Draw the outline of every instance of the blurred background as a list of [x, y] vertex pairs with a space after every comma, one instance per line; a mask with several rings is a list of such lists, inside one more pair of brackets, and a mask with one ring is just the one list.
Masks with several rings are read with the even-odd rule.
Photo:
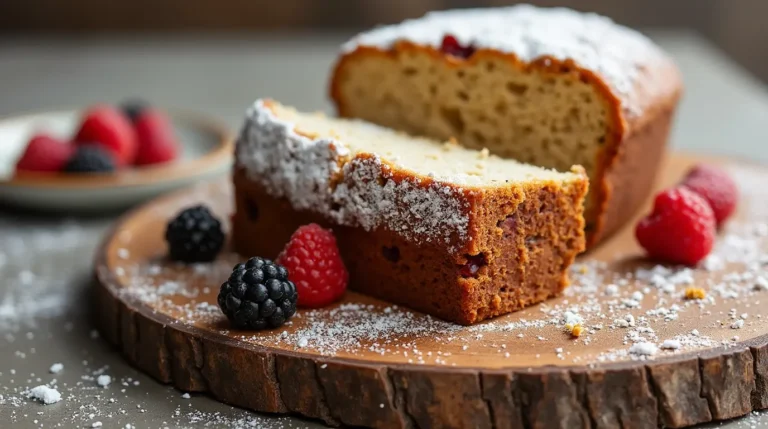
[[[109, 33], [133, 33], [137, 32], [162, 33], [196, 32], [215, 33], [302, 33], [322, 31], [349, 32], [381, 23], [392, 23], [436, 9], [507, 5], [519, 2], [498, 0], [132, 0], [125, 1], [95, 0], [0, 0], [0, 32], [4, 35], [39, 33], [74, 33], [90, 35]], [[527, 2], [543, 6], [566, 6], [576, 9], [604, 14], [626, 25], [643, 28], [680, 28], [692, 30], [704, 36], [724, 51], [733, 59], [764, 81], [768, 81], [768, 0], [531, 0]]]
[[[72, 219], [56, 212], [58, 204], [79, 203], [101, 211], [108, 201], [144, 197], [200, 179], [197, 168], [183, 180], [167, 179], [159, 187], [151, 180], [134, 192], [120, 192], [101, 185], [102, 193], [64, 192], [57, 186], [35, 192], [23, 186], [7, 185], [7, 190], [48, 208], [50, 217], [35, 216], [3, 205], [4, 170], [11, 174], [17, 158], [8, 149], [12, 140], [23, 150], [30, 132], [22, 126], [3, 126], [3, 118], [30, 112], [77, 111], [95, 103], [117, 103], [137, 97], [161, 108], [195, 112], [235, 133], [241, 126], [245, 109], [258, 97], [271, 97], [304, 110], [334, 110], [327, 96], [328, 75], [338, 55], [339, 45], [358, 31], [379, 24], [393, 23], [438, 9], [510, 5], [518, 2], [497, 0], [0, 0], [0, 372], [0, 394], [17, 378], [20, 382], [32, 373], [45, 373], [55, 358], [69, 368], [59, 377], [61, 385], [74, 387], [65, 393], [67, 400], [39, 414], [37, 404], [25, 402], [27, 408], [0, 406], [0, 427], [29, 428], [92, 424], [83, 410], [103, 411], [104, 427], [163, 427], [182, 408], [200, 420], [215, 417], [217, 423], [199, 422], [200, 427], [222, 426], [241, 418], [243, 412], [202, 397], [192, 397], [192, 401], [138, 373], [102, 342], [97, 349], [82, 303], [92, 276], [91, 256], [116, 216]], [[538, 6], [563, 6], [608, 16], [622, 24], [642, 30], [670, 54], [681, 69], [686, 87], [670, 143], [677, 150], [768, 162], [768, 0], [528, 0]], [[83, 384], [79, 369], [85, 358], [96, 368], [107, 365], [114, 380], [136, 380], [130, 389], [122, 389], [115, 421], [103, 395], [94, 395], [91, 385]], [[6, 341], [4, 320], [40, 320], [34, 330]], [[768, 416], [717, 427], [768, 427]], [[19, 376], [10, 375], [1, 365], [11, 361]], [[185, 152], [198, 139], [184, 138]], [[186, 411], [169, 425], [175, 427], [186, 418]], [[264, 427], [280, 427], [279, 423], [264, 420]], [[75, 113], [67, 126], [77, 126]], [[310, 425], [305, 422], [293, 422], [290, 427]]]

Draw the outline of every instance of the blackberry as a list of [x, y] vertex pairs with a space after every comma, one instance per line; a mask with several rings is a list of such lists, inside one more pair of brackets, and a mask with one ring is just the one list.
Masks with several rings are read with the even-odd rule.
[[236, 264], [228, 280], [222, 284], [218, 296], [217, 303], [234, 328], [241, 329], [261, 330], [267, 328], [276, 328], [282, 325], [295, 314], [298, 295], [295, 285], [288, 278], [288, 272], [286, 268], [268, 259], [253, 256], [246, 263]]
[[172, 260], [192, 263], [197, 262], [206, 262], [214, 260], [222, 248], [225, 240], [225, 236], [219, 220], [211, 214], [207, 207], [198, 205], [183, 210], [172, 220], [168, 223], [165, 235], [169, 248], [169, 253]]
[[135, 122], [137, 119], [146, 108], [148, 108], [148, 103], [142, 100], [136, 99], [131, 99], [124, 102], [120, 105], [120, 110], [132, 121], [130, 122]]
[[73, 173], [98, 173], [111, 172], [115, 170], [115, 163], [112, 154], [108, 151], [94, 144], [79, 146], [63, 167], [63, 171]]

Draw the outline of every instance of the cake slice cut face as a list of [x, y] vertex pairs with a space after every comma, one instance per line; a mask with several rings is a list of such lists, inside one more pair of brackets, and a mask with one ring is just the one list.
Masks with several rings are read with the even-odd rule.
[[469, 324], [531, 305], [558, 294], [567, 284], [567, 268], [585, 247], [583, 205], [589, 182], [580, 166], [563, 173], [489, 155], [487, 150], [471, 150], [453, 143], [414, 137], [358, 120], [332, 119], [319, 114], [304, 114], [269, 100], [258, 100], [250, 110], [238, 141], [234, 179], [236, 210], [233, 220], [233, 242], [238, 251], [247, 256], [276, 257], [292, 233], [300, 225], [315, 222], [333, 229], [350, 275], [350, 287], [364, 293], [458, 323]]
[[331, 81], [331, 94], [341, 116], [359, 118], [389, 127], [438, 139], [456, 138], [461, 144], [474, 149], [488, 148], [492, 154], [566, 172], [574, 165], [584, 166], [592, 184], [585, 208], [589, 241], [595, 243], [618, 228], [630, 217], [649, 192], [659, 163], [681, 87], [678, 71], [665, 54], [644, 36], [600, 16], [563, 9], [541, 9], [525, 5], [512, 7], [434, 12], [424, 17], [362, 33], [345, 44]]

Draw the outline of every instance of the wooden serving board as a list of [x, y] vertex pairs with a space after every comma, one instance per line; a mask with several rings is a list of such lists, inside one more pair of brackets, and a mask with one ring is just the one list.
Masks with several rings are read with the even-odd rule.
[[[633, 237], [633, 223], [594, 251], [580, 257], [572, 271], [573, 284], [562, 297], [476, 326], [461, 327], [350, 292], [341, 303], [325, 309], [299, 312], [289, 324], [272, 332], [232, 331], [216, 305], [216, 293], [235, 263], [245, 259], [228, 251], [214, 263], [185, 266], [166, 261], [163, 234], [167, 220], [182, 208], [203, 201], [226, 220], [231, 209], [231, 190], [227, 182], [205, 185], [157, 200], [125, 216], [106, 238], [96, 257], [95, 310], [99, 329], [135, 366], [184, 391], [207, 392], [223, 402], [263, 412], [300, 414], [329, 424], [385, 428], [612, 428], [679, 427], [740, 416], [768, 405], [768, 282], [768, 187], [768, 174], [763, 167], [733, 161], [672, 154], [660, 178], [661, 185], [674, 184], [693, 162], [720, 162], [732, 172], [743, 193], [738, 214], [721, 233], [714, 253], [700, 268], [658, 266], [644, 259]], [[688, 286], [702, 287], [707, 294], [704, 300], [688, 300], [683, 296]], [[568, 334], [565, 323], [579, 319], [586, 331], [577, 339]]]

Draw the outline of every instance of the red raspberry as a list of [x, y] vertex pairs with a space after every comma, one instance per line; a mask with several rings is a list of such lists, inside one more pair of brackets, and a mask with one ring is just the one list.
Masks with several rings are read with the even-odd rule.
[[703, 197], [710, 205], [714, 213], [718, 227], [734, 213], [739, 197], [739, 190], [735, 183], [728, 173], [714, 166], [700, 164], [691, 169], [683, 180], [682, 185], [693, 191]]
[[138, 147], [136, 133], [128, 118], [120, 111], [110, 106], [100, 105], [93, 107], [87, 112], [74, 140], [78, 144], [98, 145], [110, 151], [113, 155], [118, 166], [124, 166], [132, 164], [135, 159]]
[[164, 113], [155, 109], [145, 109], [135, 118], [134, 125], [138, 140], [138, 152], [135, 160], [136, 165], [147, 165], [163, 163], [174, 160], [178, 155], [178, 144], [173, 127], [170, 121]]
[[716, 226], [714, 213], [704, 198], [684, 187], [678, 187], [661, 192], [656, 196], [652, 213], [643, 219], [637, 224], [635, 233], [640, 244], [648, 253], [652, 257], [668, 262], [694, 265], [708, 255], [712, 249], [716, 233]]
[[74, 151], [74, 146], [68, 143], [45, 134], [36, 134], [30, 140], [23, 154], [16, 163], [16, 171], [35, 171], [56, 172], [61, 170]]
[[445, 35], [443, 39], [440, 47], [440, 51], [449, 55], [460, 58], [469, 58], [475, 52], [475, 48], [472, 46], [462, 46], [458, 41], [455, 36], [449, 35]]
[[288, 278], [295, 284], [298, 292], [298, 305], [302, 307], [319, 308], [327, 305], [341, 298], [346, 289], [349, 276], [340, 255], [333, 233], [315, 224], [309, 224], [299, 228], [294, 232], [286, 246], [275, 261], [286, 268], [289, 274]]

